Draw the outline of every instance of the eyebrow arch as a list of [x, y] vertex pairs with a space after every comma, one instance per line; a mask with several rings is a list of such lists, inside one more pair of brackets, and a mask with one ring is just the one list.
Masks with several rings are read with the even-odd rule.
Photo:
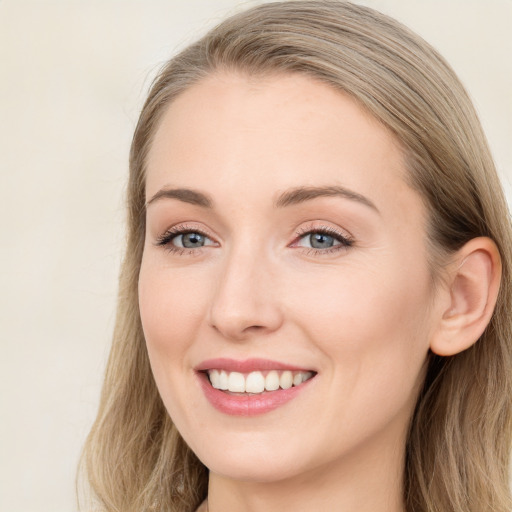
[[339, 196], [343, 198], [358, 202], [372, 209], [378, 213], [380, 213], [378, 209], [374, 203], [366, 197], [360, 194], [340, 186], [326, 186], [324, 187], [299, 187], [283, 192], [278, 198], [275, 203], [275, 207], [279, 208], [298, 204], [318, 197], [333, 196]]
[[156, 193], [146, 204], [146, 208], [151, 204], [156, 201], [163, 198], [173, 199], [177, 199], [181, 201], [202, 207], [210, 209], [213, 207], [213, 202], [211, 198], [205, 194], [188, 188], [179, 188], [173, 189], [163, 188]]
[[[354, 201], [358, 202], [380, 213], [378, 209], [372, 201], [360, 194], [340, 186], [326, 186], [322, 187], [295, 187], [280, 194], [274, 204], [274, 208], [281, 208], [302, 203], [320, 197], [337, 196]], [[163, 188], [154, 195], [146, 204], [146, 208], [154, 202], [163, 198], [176, 199], [191, 204], [210, 209], [213, 208], [213, 200], [207, 195], [203, 193], [192, 189], [184, 188]]]

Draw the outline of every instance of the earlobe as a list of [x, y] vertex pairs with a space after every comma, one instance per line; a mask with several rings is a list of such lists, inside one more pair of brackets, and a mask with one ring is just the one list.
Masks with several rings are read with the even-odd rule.
[[489, 237], [478, 237], [467, 242], [457, 253], [452, 265], [448, 271], [446, 292], [449, 296], [439, 322], [438, 328], [433, 335], [429, 346], [433, 352], [441, 356], [451, 356], [463, 351], [470, 347], [480, 338], [491, 318], [497, 299], [501, 277], [501, 259], [497, 246]]

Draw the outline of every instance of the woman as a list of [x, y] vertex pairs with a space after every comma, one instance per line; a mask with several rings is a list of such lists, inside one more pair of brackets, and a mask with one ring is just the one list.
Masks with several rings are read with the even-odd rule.
[[129, 240], [121, 278], [118, 319], [98, 417], [87, 442], [84, 461], [92, 488], [103, 510], [242, 511], [306, 510], [353, 511], [510, 511], [508, 472], [510, 437], [510, 225], [506, 204], [482, 130], [468, 96], [451, 69], [428, 44], [396, 22], [370, 9], [339, 1], [311, 1], [265, 4], [232, 17], [168, 62], [154, 83], [140, 117], [132, 143], [129, 191]]

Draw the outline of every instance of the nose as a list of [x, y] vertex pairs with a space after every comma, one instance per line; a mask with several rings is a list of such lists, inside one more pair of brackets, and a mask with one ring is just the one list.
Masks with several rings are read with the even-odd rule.
[[247, 339], [254, 335], [267, 335], [279, 329], [283, 321], [282, 311], [279, 305], [279, 291], [276, 285], [276, 276], [277, 270], [259, 254], [249, 254], [251, 251], [237, 251], [227, 257], [219, 274], [209, 312], [208, 324], [229, 340], [239, 341]]

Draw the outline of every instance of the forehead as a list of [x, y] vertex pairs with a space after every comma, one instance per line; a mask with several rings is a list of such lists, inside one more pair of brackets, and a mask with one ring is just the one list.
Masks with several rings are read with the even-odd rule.
[[148, 158], [147, 197], [154, 195], [159, 189], [168, 185], [210, 189], [219, 194], [233, 192], [250, 200], [259, 190], [270, 197], [277, 190], [295, 186], [339, 185], [363, 194], [378, 198], [386, 188], [397, 194], [399, 188], [412, 192], [404, 181], [405, 167], [399, 142], [385, 127], [361, 108], [351, 97], [336, 90], [332, 87], [304, 75], [297, 74], [250, 78], [240, 74], [216, 73], [186, 90], [167, 108], [153, 141]]

